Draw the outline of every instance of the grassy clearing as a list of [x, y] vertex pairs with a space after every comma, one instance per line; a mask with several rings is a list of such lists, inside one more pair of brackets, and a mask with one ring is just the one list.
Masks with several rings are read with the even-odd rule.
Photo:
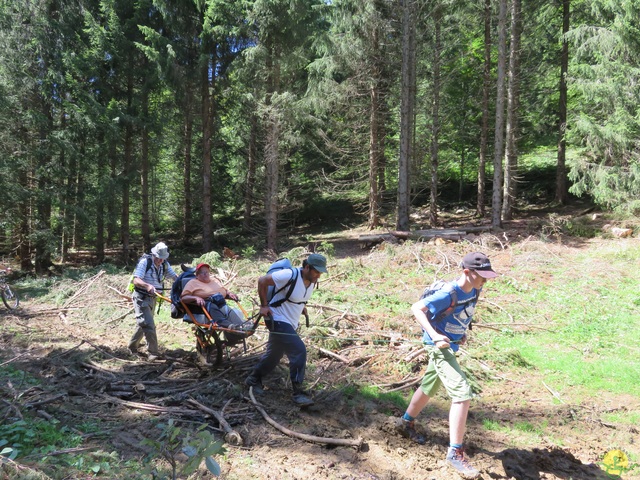
[[[421, 374], [405, 361], [403, 346], [420, 345], [419, 329], [408, 308], [434, 278], [454, 279], [460, 274], [456, 262], [471, 249], [487, 251], [501, 277], [488, 283], [477, 311], [478, 328], [474, 328], [469, 349], [473, 357], [491, 366], [494, 372], [504, 373], [513, 378], [542, 380], [568, 403], [598, 402], [602, 394], [640, 398], [640, 349], [632, 334], [640, 325], [640, 297], [633, 267], [640, 255], [640, 246], [636, 239], [599, 242], [596, 249], [587, 243], [579, 250], [534, 239], [505, 249], [460, 243], [442, 246], [408, 242], [403, 245], [385, 245], [367, 255], [342, 259], [329, 255], [330, 273], [323, 278], [310, 306], [312, 326], [301, 330], [309, 345], [337, 351], [358, 344], [363, 356], [376, 353], [376, 347], [394, 342], [388, 334], [397, 334], [401, 340], [393, 360], [369, 365], [370, 371], [392, 381]], [[389, 393], [370, 385], [356, 368], [334, 387], [362, 414], [375, 410], [390, 414], [404, 409], [413, 390]], [[24, 281], [17, 285], [25, 303], [63, 305], [76, 293], [78, 284], [97, 274], [103, 267], [71, 272], [63, 278]], [[0, 428], [0, 440], [7, 440], [9, 445], [26, 445], [25, 454], [46, 454], [45, 446], [57, 449], [74, 447], [78, 440], [69, 430], [40, 431], [40, 423], [16, 423]], [[207, 261], [226, 272], [229, 288], [240, 295], [244, 308], [252, 310], [257, 279], [268, 267], [269, 262], [250, 260], [229, 261], [211, 253], [190, 262]], [[549, 436], [546, 420], [525, 420], [513, 423], [488, 418], [483, 420], [484, 429], [503, 433], [516, 445], [538, 445]], [[47, 462], [76, 462], [76, 470], [95, 473], [132, 467], [105, 453], [50, 458]], [[74, 314], [108, 330], [110, 320], [127, 311], [98, 301], [93, 305], [85, 305]], [[157, 317], [164, 348], [194, 348], [188, 332], [181, 336], [190, 340], [188, 345], [168, 336], [168, 331], [187, 331], [189, 327], [169, 318], [169, 308], [163, 307]], [[631, 409], [602, 414], [601, 421], [630, 426], [640, 424], [640, 411]], [[108, 268], [106, 274], [112, 287], [124, 290], [131, 272]], [[16, 384], [30, 385], [31, 379], [8, 365], [0, 369], [0, 376]], [[477, 362], [462, 360], [477, 385], [493, 381], [477, 367]], [[309, 378], [318, 376], [313, 362], [319, 356], [317, 349], [309, 348]], [[304, 251], [295, 249], [285, 254], [298, 266]], [[19, 342], [46, 344], [47, 338], [23, 337]], [[37, 444], [35, 437], [47, 439], [46, 445]], [[92, 432], [90, 425], [83, 425], [81, 431]], [[361, 323], [344, 316], [346, 311]], [[331, 245], [324, 245], [327, 253], [332, 251]], [[109, 300], [112, 293], [102, 293]]]
[[[604, 392], [640, 396], [640, 358], [637, 343], [630, 333], [640, 327], [640, 318], [637, 314], [638, 293], [634, 270], [629, 268], [630, 261], [640, 255], [640, 246], [634, 241], [613, 241], [595, 250], [586, 249], [571, 258], [550, 256], [554, 261], [542, 261], [534, 258], [513, 268], [508, 275], [513, 278], [500, 279], [491, 284], [491, 299], [512, 298], [509, 306], [503, 311], [494, 311], [492, 316], [483, 315], [485, 320], [504, 325], [501, 332], [481, 333], [482, 340], [489, 343], [493, 351], [516, 351], [532, 366], [541, 372], [553, 384], [553, 388], [574, 400]], [[535, 330], [520, 331], [509, 323], [531, 324]]]

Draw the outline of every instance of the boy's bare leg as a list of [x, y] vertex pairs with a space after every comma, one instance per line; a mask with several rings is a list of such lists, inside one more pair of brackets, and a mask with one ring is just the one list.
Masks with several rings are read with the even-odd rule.
[[466, 424], [470, 403], [470, 399], [462, 402], [453, 402], [451, 406], [449, 417], [450, 427], [450, 445], [462, 444], [466, 428]]

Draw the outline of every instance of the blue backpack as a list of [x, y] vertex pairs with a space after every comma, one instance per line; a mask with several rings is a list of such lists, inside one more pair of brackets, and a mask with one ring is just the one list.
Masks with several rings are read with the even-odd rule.
[[[278, 307], [287, 301], [291, 301], [289, 299], [295, 287], [300, 274], [300, 269], [292, 266], [291, 261], [287, 258], [281, 258], [272, 264], [267, 271], [267, 275], [284, 269], [288, 269], [292, 271], [292, 275], [285, 285], [276, 291], [275, 286], [269, 286], [267, 292], [267, 301], [270, 307]], [[286, 290], [284, 297], [273, 302], [272, 299], [279, 293]]]
[[[445, 291], [449, 294], [451, 301], [449, 307], [443, 310], [436, 315], [432, 322], [436, 323], [452, 313], [455, 309], [458, 302], [457, 295], [457, 291], [455, 287], [456, 281], [447, 282], [443, 280], [437, 280], [430, 285], [426, 287], [420, 297], [421, 300], [431, 295], [440, 290]], [[473, 302], [477, 303], [479, 295], [479, 291], [477, 289], [474, 297], [464, 302], [466, 305]], [[471, 329], [471, 323], [468, 328]]]

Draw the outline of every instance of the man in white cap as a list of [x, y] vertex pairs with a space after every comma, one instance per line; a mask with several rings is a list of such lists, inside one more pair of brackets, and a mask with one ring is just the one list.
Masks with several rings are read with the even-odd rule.
[[[298, 327], [300, 314], [306, 313], [306, 303], [310, 298], [317, 282], [322, 273], [327, 273], [326, 258], [319, 254], [313, 253], [304, 261], [297, 277], [295, 285], [289, 297], [283, 288], [294, 277], [295, 273], [292, 269], [283, 269], [259, 278], [258, 283], [258, 293], [260, 300], [260, 312], [265, 318], [270, 331], [267, 346], [267, 350], [245, 381], [246, 386], [253, 387], [255, 393], [262, 393], [262, 378], [273, 370], [277, 365], [282, 357], [286, 355], [289, 361], [289, 368], [293, 391], [293, 402], [300, 406], [308, 406], [314, 403], [308, 393], [303, 390], [302, 384], [305, 375], [306, 357], [306, 346], [296, 331]], [[275, 286], [276, 292], [272, 299], [268, 301], [268, 286]]]
[[147, 342], [148, 360], [152, 361], [157, 359], [159, 355], [158, 344], [154, 318], [154, 312], [157, 294], [162, 291], [164, 278], [176, 279], [177, 275], [168, 262], [169, 250], [165, 243], [161, 242], [151, 249], [151, 255], [143, 255], [136, 266], [133, 282], [134, 286], [133, 299], [136, 322], [136, 328], [129, 342], [128, 348], [132, 353], [137, 354], [143, 335]]

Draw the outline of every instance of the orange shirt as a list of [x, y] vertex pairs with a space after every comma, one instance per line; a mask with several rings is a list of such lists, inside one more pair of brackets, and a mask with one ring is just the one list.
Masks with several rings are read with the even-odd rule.
[[217, 279], [211, 278], [209, 283], [205, 283], [195, 278], [186, 283], [180, 298], [183, 298], [188, 295], [191, 295], [205, 299], [212, 295], [219, 293], [225, 297], [227, 296], [229, 292]]

